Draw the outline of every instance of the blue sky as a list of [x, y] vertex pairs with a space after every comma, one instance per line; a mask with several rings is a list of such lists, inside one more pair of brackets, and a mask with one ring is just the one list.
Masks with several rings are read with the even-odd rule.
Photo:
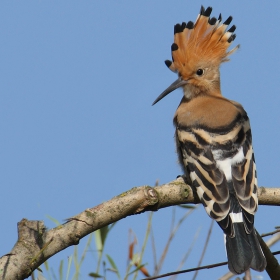
[[[202, 4], [213, 7], [212, 15], [217, 17], [221, 11], [224, 19], [232, 14], [237, 36], [232, 46], [241, 43], [241, 47], [221, 69], [222, 95], [242, 103], [250, 118], [257, 165], [259, 185], [273, 187], [279, 186], [279, 127], [280, 84], [279, 73], [280, 66], [279, 53], [280, 46], [279, 1], [241, 1], [102, 1], [26, 1], [0, 1], [0, 123], [0, 183], [2, 192], [1, 215], [2, 224], [1, 239], [1, 255], [9, 252], [17, 239], [17, 222], [24, 218], [44, 221], [49, 228], [55, 226], [46, 216], [51, 216], [62, 222], [67, 218], [113, 197], [135, 186], [153, 185], [158, 178], [161, 184], [171, 181], [181, 172], [176, 160], [172, 119], [183, 93], [179, 89], [152, 107], [152, 102], [177, 76], [164, 66], [164, 59], [171, 59], [170, 48], [173, 41], [173, 25], [184, 21], [195, 20]], [[176, 238], [162, 273], [175, 270], [182, 256], [187, 250], [197, 229], [201, 229], [194, 251], [183, 268], [189, 268], [197, 265], [211, 220], [200, 206], [182, 227]], [[129, 228], [133, 229], [142, 245], [147, 221], [147, 213], [122, 220], [114, 228], [107, 245], [107, 252], [115, 259], [122, 273], [124, 273], [127, 257], [127, 242]], [[154, 231], [159, 255], [169, 234], [172, 208], [159, 211], [154, 216]], [[203, 265], [226, 261], [222, 231], [215, 225]], [[270, 232], [279, 224], [278, 219], [280, 212], [277, 207], [260, 206], [256, 218], [256, 228], [261, 233]], [[200, 272], [197, 279], [216, 279], [228, 270], [224, 267]], [[56, 272], [60, 261], [73, 253], [73, 247], [50, 259], [50, 264]], [[83, 268], [82, 279], [87, 279], [86, 274], [94, 270], [96, 259], [90, 254]], [[152, 272], [152, 257], [149, 249], [144, 260], [149, 263], [148, 267]], [[268, 280], [266, 273], [253, 272], [253, 276], [260, 276]], [[177, 218], [185, 212], [178, 208]], [[192, 276], [178, 276], [178, 279], [185, 279]], [[273, 249], [279, 249], [277, 244]]]

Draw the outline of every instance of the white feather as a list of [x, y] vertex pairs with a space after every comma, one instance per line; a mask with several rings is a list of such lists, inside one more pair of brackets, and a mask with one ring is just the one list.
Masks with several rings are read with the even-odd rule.
[[234, 157], [224, 159], [220, 159], [222, 155], [223, 151], [221, 150], [213, 151], [213, 155], [215, 160], [216, 160], [217, 167], [225, 174], [227, 181], [228, 181], [232, 180], [232, 176], [231, 167], [237, 163], [239, 163], [243, 161], [244, 159], [243, 147], [240, 147], [237, 153]]
[[229, 216], [230, 216], [233, 223], [238, 223], [243, 222], [243, 217], [242, 212], [238, 212], [240, 213], [230, 213]]

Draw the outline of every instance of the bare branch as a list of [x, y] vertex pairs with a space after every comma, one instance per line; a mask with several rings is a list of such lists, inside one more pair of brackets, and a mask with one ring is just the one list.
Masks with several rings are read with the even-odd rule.
[[157, 275], [161, 269], [163, 265], [163, 263], [165, 259], [170, 246], [173, 239], [176, 233], [181, 225], [186, 219], [193, 211], [195, 209], [190, 209], [190, 210], [186, 212], [183, 216], [178, 222], [176, 225], [177, 226], [173, 225], [171, 231], [164, 249], [160, 259], [157, 266], [157, 270], [155, 271], [154, 275]]
[[[268, 236], [276, 234], [274, 233], [279, 233], [280, 231], [278, 228], [276, 231], [275, 229], [275, 231], [264, 234], [261, 234], [261, 237], [265, 237]], [[270, 246], [269, 245], [269, 247], [270, 247]]]
[[[212, 231], [214, 223], [214, 220], [212, 220], [210, 226], [207, 236], [204, 246], [201, 257], [198, 264], [198, 266], [199, 268], [202, 262], [207, 249], [210, 238]], [[197, 270], [194, 275], [192, 279], [195, 280], [198, 274], [198, 270]]]
[[[1, 257], [0, 262], [1, 280], [18, 280], [27, 278], [32, 272], [44, 262], [55, 254], [68, 247], [79, 243], [80, 239], [92, 232], [105, 226], [122, 219], [130, 215], [138, 214], [147, 211], [154, 211], [169, 206], [187, 203], [199, 203], [198, 199], [194, 195], [190, 186], [185, 184], [183, 178], [179, 178], [171, 183], [155, 187], [145, 186], [134, 188], [115, 197], [110, 200], [92, 208], [88, 209], [73, 217], [69, 218], [65, 224], [49, 230], [46, 229], [42, 221], [29, 221], [24, 219], [18, 223], [18, 239], [11, 252]], [[259, 200], [260, 204], [271, 205], [280, 205], [280, 189], [272, 188], [259, 188]]]
[[[220, 262], [222, 263], [218, 263], [204, 266], [192, 268], [190, 269], [178, 271], [174, 271], [169, 273], [163, 274], [156, 276], [154, 276], [143, 279], [141, 280], [153, 280], [162, 278], [175, 275], [191, 272], [206, 269], [210, 269], [216, 267], [223, 266], [228, 264], [228, 262]], [[279, 278], [279, 273], [277, 277], [277, 272], [275, 271], [275, 267], [273, 267], [274, 265], [272, 267], [273, 274], [274, 273], [276, 273], [272, 276], [271, 272], [269, 275], [275, 278], [270, 278], [273, 280], [278, 280]], [[272, 252], [268, 253], [274, 258], [274, 255], [276, 255], [280, 254], [280, 251], [278, 251], [271, 253]], [[221, 278], [218, 280], [223, 279], [230, 279], [233, 275], [234, 277], [234, 274], [230, 276], [230, 278]], [[251, 273], [247, 273], [247, 276], [245, 273], [245, 275], [247, 278], [250, 274]], [[262, 248], [263, 250], [263, 247]]]
[[280, 273], [280, 268], [279, 264], [277, 260], [271, 252], [269, 248], [258, 233], [257, 231], [257, 236], [261, 246], [264, 254], [267, 261], [267, 265], [266, 270], [270, 278], [270, 279], [275, 280], [279, 279]]

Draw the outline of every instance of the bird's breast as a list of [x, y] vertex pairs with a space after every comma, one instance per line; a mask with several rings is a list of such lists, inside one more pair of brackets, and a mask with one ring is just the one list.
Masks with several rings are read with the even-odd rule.
[[177, 110], [175, 114], [174, 120], [174, 124], [186, 127], [197, 127], [201, 126], [215, 129], [219, 128], [223, 128], [231, 125], [234, 120], [240, 115], [240, 108], [236, 106], [230, 101], [224, 98], [208, 96], [203, 96], [201, 97], [197, 97], [189, 101], [183, 99]]

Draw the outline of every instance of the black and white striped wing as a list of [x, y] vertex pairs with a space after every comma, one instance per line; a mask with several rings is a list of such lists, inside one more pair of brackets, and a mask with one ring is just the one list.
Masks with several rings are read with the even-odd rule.
[[[210, 132], [203, 128], [190, 128], [177, 126], [176, 134], [178, 149], [181, 153], [180, 157], [185, 169], [189, 174], [193, 185], [196, 189], [196, 191], [209, 216], [217, 221], [226, 233], [230, 234], [231, 222], [229, 218], [230, 211], [236, 213], [233, 207], [242, 207], [242, 212], [249, 231], [251, 231], [253, 224], [253, 215], [257, 209], [257, 192], [256, 171], [251, 140], [251, 132], [248, 119], [243, 120], [243, 122], [237, 124], [229, 131], [221, 133], [220, 129], [216, 133], [212, 128]], [[230, 217], [233, 219], [239, 217]], [[236, 203], [232, 202], [236, 199]]]
[[181, 157], [186, 171], [189, 175], [193, 185], [196, 189], [197, 194], [201, 202], [204, 206], [209, 216], [218, 221], [224, 219], [227, 215], [230, 209], [229, 196], [229, 190], [227, 186], [227, 182], [224, 174], [218, 167], [216, 163], [209, 143], [206, 139], [199, 136], [191, 129], [185, 128], [177, 128], [177, 142], [181, 151]]
[[[232, 168], [232, 179], [235, 191], [240, 204], [244, 210], [252, 214], [256, 213], [257, 207], [257, 181], [256, 166], [254, 156], [253, 148], [251, 142], [251, 135], [247, 135], [246, 140], [242, 147], [243, 149], [244, 158], [242, 162], [235, 164]], [[252, 134], [249, 130], [247, 134]]]

